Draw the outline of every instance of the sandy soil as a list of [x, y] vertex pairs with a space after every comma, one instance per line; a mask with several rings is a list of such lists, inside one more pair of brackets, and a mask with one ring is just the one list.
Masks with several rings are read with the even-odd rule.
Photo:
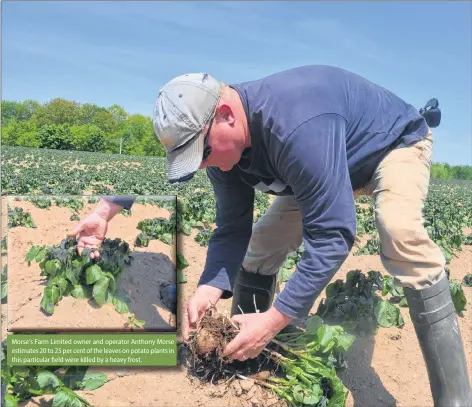
[[[33, 261], [30, 266], [23, 260], [31, 245], [49, 244], [58, 244], [78, 222], [70, 220], [71, 212], [68, 208], [53, 206], [47, 209], [40, 209], [28, 202], [18, 202], [11, 199], [10, 206], [22, 207], [30, 212], [38, 228], [15, 227], [10, 229], [8, 235], [8, 273], [9, 277], [8, 294], [8, 327], [9, 331], [38, 330], [122, 330], [130, 314], [134, 312], [136, 319], [145, 320], [144, 330], [174, 331], [176, 326], [176, 318], [159, 300], [159, 284], [165, 282], [175, 284], [176, 279], [174, 253], [175, 246], [170, 246], [157, 240], [152, 240], [148, 247], [134, 247], [135, 237], [141, 232], [136, 227], [140, 220], [156, 217], [169, 217], [169, 211], [156, 206], [135, 204], [132, 209], [132, 216], [128, 217], [118, 214], [109, 224], [106, 238], [120, 238], [130, 243], [133, 259], [131, 265], [125, 267], [120, 287], [128, 292], [132, 299], [130, 313], [122, 314], [117, 312], [112, 304], [106, 304], [100, 308], [91, 300], [78, 300], [72, 297], [64, 297], [56, 307], [54, 314], [50, 316], [42, 312], [40, 305], [46, 279], [40, 273], [39, 265]], [[84, 219], [96, 205], [87, 203], [79, 213], [80, 218]]]
[[[375, 338], [357, 338], [355, 343], [347, 355], [348, 369], [340, 374], [345, 386], [353, 393], [347, 407], [433, 407], [426, 370], [421, 353], [407, 309], [400, 308], [406, 323], [403, 329], [380, 329]], [[84, 397], [96, 407], [123, 407], [127, 406], [142, 407], [181, 406], [276, 406], [276, 398], [266, 399], [269, 394], [253, 386], [244, 386], [246, 390], [241, 390], [241, 380], [233, 380], [230, 384], [212, 385], [202, 385], [188, 376], [184, 367], [167, 369], [149, 368], [126, 368], [120, 369], [115, 368], [93, 369], [106, 372], [111, 379], [104, 386], [92, 392], [80, 392]], [[179, 241], [179, 246], [190, 265], [185, 271], [189, 282], [180, 285], [180, 313], [186, 301], [193, 293], [204, 265], [206, 250], [193, 240], [196, 232], [189, 236], [184, 236]], [[344, 278], [349, 270], [360, 269], [365, 273], [371, 269], [385, 273], [378, 256], [355, 256], [351, 254], [335, 278]], [[466, 349], [469, 369], [472, 378], [472, 314], [471, 310], [472, 298], [472, 288], [464, 288], [469, 304], [463, 316], [458, 317]], [[464, 246], [463, 251], [449, 265], [453, 279], [461, 280], [464, 275], [472, 271], [472, 246]], [[50, 397], [39, 397], [20, 404], [23, 407], [50, 407]], [[221, 300], [217, 307], [222, 311], [230, 309], [230, 301]], [[319, 297], [311, 311], [315, 312], [319, 303], [323, 297]]]

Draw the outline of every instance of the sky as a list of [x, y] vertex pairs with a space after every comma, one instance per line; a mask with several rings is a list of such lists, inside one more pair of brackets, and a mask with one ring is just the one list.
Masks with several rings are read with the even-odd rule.
[[287, 1], [242, 2], [60, 1], [4, 1], [2, 5], [2, 100], [35, 100], [42, 103], [57, 97], [103, 106], [120, 105], [130, 114], [139, 113], [151, 117], [157, 92], [167, 81], [180, 74], [192, 72], [207, 72], [226, 83], [235, 83], [258, 79], [279, 71], [301, 65], [320, 64], [337, 66], [354, 72], [392, 91], [419, 109], [431, 98], [437, 98], [442, 112], [442, 124], [433, 131], [435, 143], [433, 161], [459, 165], [472, 165], [472, 53], [471, 38], [472, 3], [468, 1], [329, 2]]

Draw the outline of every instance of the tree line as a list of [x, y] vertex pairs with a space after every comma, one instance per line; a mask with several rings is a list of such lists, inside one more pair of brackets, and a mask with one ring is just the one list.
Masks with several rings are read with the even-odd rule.
[[[42, 104], [30, 99], [22, 102], [14, 101], [3, 101], [1, 111], [2, 134], [1, 138], [4, 145], [67, 150], [75, 150], [108, 153], [119, 153], [121, 143], [121, 154], [147, 156], [165, 156], [165, 150], [155, 135], [151, 118], [140, 114], [129, 115], [123, 108], [116, 104], [106, 108], [89, 103], [81, 104], [75, 101], [57, 98]], [[432, 163], [431, 177], [439, 179], [453, 179], [472, 180], [472, 166], [452, 166], [446, 163]]]
[[453, 166], [446, 163], [433, 163], [431, 167], [431, 177], [437, 179], [453, 179], [468, 180], [472, 180], [472, 166], [463, 165]]
[[129, 115], [122, 107], [115, 105], [106, 108], [89, 103], [81, 104], [75, 101], [57, 98], [42, 104], [30, 99], [22, 102], [14, 101], [3, 101], [1, 111], [2, 134], [1, 138], [4, 145], [65, 150], [75, 150], [108, 153], [119, 153], [121, 143], [121, 154], [147, 156], [165, 156], [164, 148], [154, 134], [153, 124], [151, 118], [138, 114]]

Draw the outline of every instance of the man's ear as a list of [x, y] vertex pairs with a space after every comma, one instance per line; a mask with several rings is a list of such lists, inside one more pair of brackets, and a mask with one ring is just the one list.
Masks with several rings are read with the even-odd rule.
[[217, 107], [216, 111], [216, 115], [217, 121], [221, 121], [225, 122], [231, 126], [234, 125], [235, 121], [235, 117], [232, 108], [227, 104], [221, 104]]

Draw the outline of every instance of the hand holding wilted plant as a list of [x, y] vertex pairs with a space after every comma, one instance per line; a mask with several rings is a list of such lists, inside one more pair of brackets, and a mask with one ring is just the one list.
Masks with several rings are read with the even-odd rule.
[[[83, 221], [79, 222], [71, 232], [66, 235], [69, 237], [77, 237], [77, 249], [79, 255], [81, 255], [84, 248], [97, 249], [101, 246], [108, 230], [108, 222], [118, 213], [123, 209], [123, 207], [112, 202], [102, 199], [93, 212], [86, 217]], [[99, 251], [91, 251], [89, 257], [92, 259], [100, 257]]]
[[[79, 255], [81, 255], [84, 248], [91, 248], [89, 249], [99, 248], [102, 244], [108, 228], [108, 221], [96, 213], [92, 213], [83, 220], [84, 221], [79, 222], [71, 232], [66, 235], [69, 237], [77, 237], [77, 250]], [[99, 251], [90, 251], [90, 258], [99, 258]]]

